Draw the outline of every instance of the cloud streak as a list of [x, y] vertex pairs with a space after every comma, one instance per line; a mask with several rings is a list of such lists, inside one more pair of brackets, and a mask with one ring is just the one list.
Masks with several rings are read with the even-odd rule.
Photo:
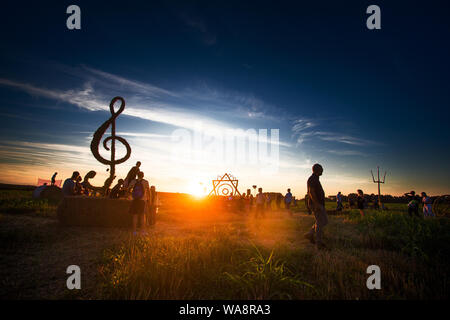
[[334, 154], [340, 156], [358, 156], [365, 157], [369, 155], [367, 153], [354, 150], [327, 150], [328, 153]]
[[148, 84], [137, 81], [135, 81], [119, 76], [96, 69], [85, 66], [83, 66], [83, 69], [89, 72], [94, 75], [100, 76], [100, 77], [105, 79], [119, 84], [120, 86], [133, 89], [133, 91], [144, 94], [150, 97], [157, 97], [166, 96], [179, 97], [176, 93]]
[[[308, 119], [302, 119], [302, 118], [294, 121], [292, 128], [292, 136], [296, 141], [296, 145], [298, 146], [310, 140], [317, 139], [322, 141], [331, 142], [353, 146], [361, 146], [359, 147], [374, 145], [379, 145], [380, 143], [374, 141], [353, 136], [349, 134], [337, 132], [329, 131], [313, 130], [321, 126], [318, 122]], [[361, 153], [357, 151], [348, 150], [345, 151], [346, 155], [361, 155]], [[330, 153], [336, 153], [334, 154], [344, 155], [344, 152], [340, 151], [335, 151], [331, 150]]]
[[[206, 117], [193, 110], [179, 107], [184, 104], [192, 104], [192, 100], [202, 102], [211, 101], [216, 105], [222, 105], [226, 109], [230, 110], [230, 103], [223, 99], [224, 94], [211, 94], [211, 90], [205, 95], [200, 95], [197, 99], [192, 91], [187, 94], [179, 94], [147, 84], [131, 80], [88, 67], [82, 67], [92, 74], [109, 81], [103, 88], [104, 81], [94, 80], [85, 82], [81, 89], [73, 89], [65, 91], [42, 88], [29, 84], [6, 79], [0, 77], [0, 84], [18, 89], [32, 95], [69, 103], [83, 109], [91, 111], [109, 111], [109, 100], [107, 92], [111, 91], [130, 94], [135, 94], [127, 102], [127, 107], [124, 112], [126, 115], [180, 128], [199, 130], [206, 133], [211, 132], [220, 132], [225, 133], [235, 129], [231, 124]], [[262, 105], [262, 102], [253, 97], [247, 97], [237, 96], [235, 107], [239, 110], [247, 103]], [[266, 143], [275, 143], [289, 148], [290, 144], [283, 142], [274, 142], [268, 139]], [[100, 83], [100, 88], [94, 88], [93, 83]], [[209, 108], [211, 112], [215, 112], [213, 108]], [[252, 110], [258, 110], [255, 105]]]

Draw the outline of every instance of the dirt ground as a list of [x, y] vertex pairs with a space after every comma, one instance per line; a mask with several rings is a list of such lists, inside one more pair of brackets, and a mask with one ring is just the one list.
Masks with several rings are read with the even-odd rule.
[[[124, 242], [132, 236], [130, 230], [114, 228], [61, 227], [55, 217], [44, 217], [31, 214], [0, 214], [0, 299], [69, 299], [74, 298], [95, 299], [99, 281], [98, 267], [101, 262], [104, 250]], [[291, 218], [283, 212], [275, 212], [263, 221], [256, 221], [246, 216], [235, 214], [226, 214], [216, 217], [187, 220], [173, 216], [160, 219], [154, 227], [148, 230], [148, 237], [183, 237], [187, 235], [196, 235], [201, 237], [202, 232], [207, 232], [215, 228], [225, 228], [245, 239], [250, 239], [259, 245], [272, 246], [279, 242], [305, 246], [310, 244], [299, 235], [299, 217], [301, 217], [304, 232], [313, 222], [313, 218], [300, 213]], [[69, 265], [78, 265], [81, 270], [81, 282], [82, 290], [67, 290], [66, 283], [68, 276], [66, 270]], [[276, 232], [281, 228], [283, 232]]]

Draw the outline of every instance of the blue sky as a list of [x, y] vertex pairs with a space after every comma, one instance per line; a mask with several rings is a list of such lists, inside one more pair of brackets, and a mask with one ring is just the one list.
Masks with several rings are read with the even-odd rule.
[[[141, 160], [148, 179], [162, 191], [185, 192], [200, 185], [208, 188], [211, 179], [227, 171], [239, 178], [242, 190], [255, 183], [269, 191], [283, 191], [290, 186], [298, 197], [303, 195], [312, 164], [319, 162], [326, 168], [322, 180], [327, 194], [353, 192], [360, 187], [367, 193], [376, 192], [376, 185], [371, 182], [370, 171], [378, 165], [387, 172], [385, 193], [399, 194], [411, 190], [426, 191], [432, 194], [449, 193], [450, 161], [448, 120], [450, 95], [448, 74], [450, 70], [448, 37], [450, 24], [446, 15], [448, 5], [443, 1], [416, 3], [410, 1], [378, 2], [382, 13], [382, 30], [369, 31], [365, 26], [368, 1], [324, 2], [317, 4], [294, 2], [126, 2], [42, 2], [25, 5], [11, 4], [4, 6], [5, 16], [1, 23], [0, 102], [0, 169], [2, 182], [34, 184], [38, 177], [47, 178], [56, 170], [63, 179], [76, 169], [84, 173], [91, 169], [98, 170], [97, 184], [101, 184], [106, 175], [106, 167], [95, 161], [88, 148], [92, 134], [109, 116], [109, 103], [114, 96], [124, 96], [127, 110], [117, 119], [117, 130], [133, 147], [131, 159], [116, 170], [122, 176], [135, 161]], [[227, 163], [213, 151], [199, 161], [183, 157], [173, 158], [173, 150], [192, 151], [190, 146], [177, 146], [172, 139], [173, 132], [180, 129], [190, 131], [253, 129], [279, 129], [279, 170], [274, 173], [265, 172], [258, 165]], [[71, 31], [66, 28], [66, 7], [71, 4], [79, 4], [82, 14], [82, 30]]]

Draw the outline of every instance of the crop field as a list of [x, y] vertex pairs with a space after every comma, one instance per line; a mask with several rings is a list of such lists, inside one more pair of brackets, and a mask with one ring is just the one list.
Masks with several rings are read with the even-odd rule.
[[[358, 210], [348, 210], [339, 215], [329, 215], [330, 222], [325, 231], [325, 241], [330, 250], [318, 250], [302, 236], [314, 224], [314, 218], [306, 212], [301, 201], [291, 217], [284, 209], [270, 211], [265, 218], [255, 219], [253, 213], [237, 212], [233, 210], [194, 210], [202, 200], [193, 198], [164, 202], [157, 215], [157, 225], [147, 229], [147, 234], [135, 236], [126, 228], [63, 227], [58, 224], [55, 205], [43, 200], [31, 200], [31, 191], [0, 190], [0, 299], [7, 299], [352, 299], [446, 299], [450, 290], [450, 220], [446, 218], [422, 219], [407, 217], [405, 204], [388, 204], [389, 211], [367, 210], [366, 217], [360, 217]], [[381, 272], [381, 290], [369, 290], [366, 285], [368, 275], [365, 271], [369, 265], [379, 265]], [[70, 265], [78, 265], [81, 269], [81, 290], [68, 290], [66, 268]], [[331, 210], [336, 206], [330, 201], [326, 207]]]

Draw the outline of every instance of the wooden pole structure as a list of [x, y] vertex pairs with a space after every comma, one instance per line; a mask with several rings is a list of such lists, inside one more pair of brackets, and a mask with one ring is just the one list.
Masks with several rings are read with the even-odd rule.
[[382, 206], [381, 197], [380, 184], [384, 184], [385, 183], [386, 171], [383, 178], [383, 181], [380, 180], [380, 177], [379, 166], [377, 166], [377, 180], [374, 179], [374, 176], [372, 170], [371, 171], [372, 176], [373, 180], [373, 182], [378, 184], [378, 199], [379, 207], [381, 210]]

